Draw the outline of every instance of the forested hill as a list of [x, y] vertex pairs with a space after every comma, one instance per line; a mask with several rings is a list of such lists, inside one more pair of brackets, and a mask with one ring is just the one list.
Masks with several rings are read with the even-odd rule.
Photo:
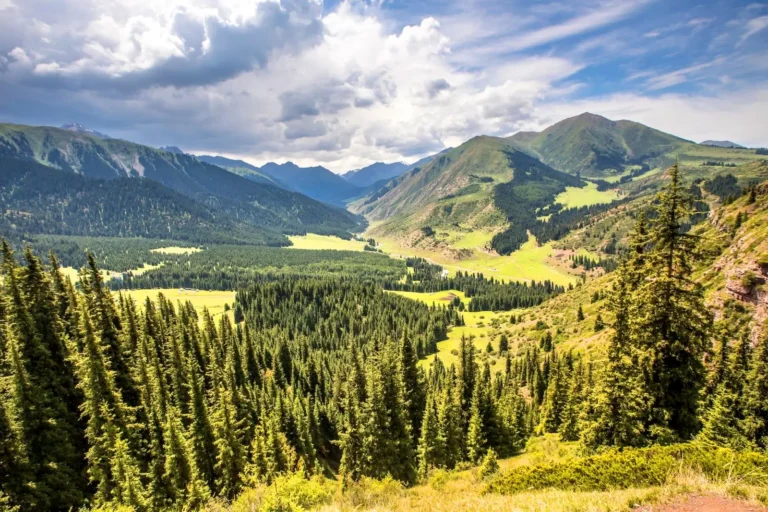
[[288, 239], [279, 233], [236, 221], [226, 214], [209, 208], [154, 181], [123, 178], [111, 180], [97, 180], [47, 167], [31, 161], [0, 157], [0, 232], [11, 239], [20, 239], [29, 234], [47, 234], [159, 238], [183, 240], [200, 243], [245, 243], [263, 245], [288, 245]]
[[118, 139], [104, 139], [80, 133], [55, 128], [2, 124], [0, 128], [0, 155], [35, 161], [48, 166], [77, 173], [92, 178], [111, 179], [123, 177], [152, 179], [176, 191], [259, 226], [288, 231], [342, 232], [354, 228], [358, 223], [348, 212], [323, 204], [304, 195], [247, 179], [219, 167], [202, 162], [191, 155], [172, 153]]

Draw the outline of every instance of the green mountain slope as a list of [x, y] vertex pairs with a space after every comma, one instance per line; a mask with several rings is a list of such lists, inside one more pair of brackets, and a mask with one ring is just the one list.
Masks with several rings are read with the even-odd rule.
[[122, 178], [107, 181], [90, 179], [44, 166], [36, 162], [5, 157], [0, 157], [0, 231], [5, 237], [18, 240], [33, 234], [48, 234], [158, 238], [183, 240], [199, 243], [248, 243], [260, 245], [288, 245], [288, 239], [279, 233], [236, 221], [224, 213], [214, 211], [154, 181]]
[[531, 132], [523, 132], [513, 135], [510, 139], [527, 147], [539, 157], [542, 161], [559, 170], [573, 174], [580, 173], [599, 176], [611, 171], [621, 172], [626, 165], [640, 164], [681, 147], [692, 143], [683, 139], [629, 120], [613, 121], [598, 115], [586, 113], [561, 121], [539, 133]]
[[495, 137], [480, 136], [472, 139], [458, 147], [439, 156], [422, 167], [418, 167], [397, 178], [371, 197], [359, 210], [370, 219], [375, 221], [387, 219], [395, 215], [400, 215], [423, 211], [425, 207], [441, 200], [463, 198], [462, 202], [477, 200], [482, 203], [488, 204], [489, 191], [494, 183], [507, 182], [513, 177], [506, 151], [518, 151], [514, 143]]
[[33, 127], [20, 125], [4, 124], [0, 126], [0, 155], [36, 161], [42, 164], [94, 178], [111, 179], [122, 177], [148, 178], [242, 220], [267, 228], [294, 232], [313, 231], [324, 233], [340, 232], [355, 228], [358, 222], [347, 212], [321, 203], [301, 194], [241, 177], [217, 166], [203, 162], [190, 155], [173, 153], [117, 139], [102, 139], [92, 136], [49, 127]]
[[[557, 195], [566, 191], [566, 187], [582, 188], [585, 184], [578, 178], [553, 169], [521, 150], [516, 143], [500, 138], [482, 136], [474, 138], [458, 147], [441, 155], [423, 167], [415, 169], [391, 181], [365, 201], [354, 205], [357, 211], [364, 213], [369, 220], [378, 223], [371, 232], [375, 236], [412, 237], [416, 243], [423, 244], [425, 237], [429, 238], [436, 229], [469, 233], [479, 229], [490, 235], [497, 233], [489, 245], [501, 254], [507, 254], [527, 241], [529, 230], [536, 228], [541, 234], [550, 236], [549, 226], [536, 219], [540, 215], [547, 215], [555, 212], [542, 212], [555, 204]], [[485, 244], [480, 238], [474, 238], [475, 242], [466, 249]]]

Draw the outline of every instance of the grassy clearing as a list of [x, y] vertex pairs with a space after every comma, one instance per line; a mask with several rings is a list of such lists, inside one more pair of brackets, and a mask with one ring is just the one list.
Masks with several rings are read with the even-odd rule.
[[[502, 332], [511, 333], [509, 324], [510, 312], [500, 312], [483, 311], [479, 312], [462, 312], [465, 326], [451, 328], [448, 334], [448, 339], [437, 343], [438, 352], [420, 361], [420, 365], [426, 370], [432, 365], [435, 358], [439, 358], [444, 365], [448, 367], [458, 362], [458, 350], [462, 336], [468, 338], [473, 337], [473, 343], [478, 352], [479, 358], [483, 361], [488, 360], [491, 365], [492, 371], [502, 371], [504, 366], [504, 359], [498, 355], [498, 339]], [[388, 293], [394, 293], [410, 299], [420, 301], [428, 305], [445, 305], [452, 301], [454, 296], [458, 296], [467, 305], [470, 301], [463, 292], [452, 290], [438, 292], [426, 293], [393, 291]], [[490, 341], [493, 350], [490, 354], [486, 350]]]
[[186, 255], [195, 253], [203, 251], [202, 249], [197, 247], [191, 247], [169, 246], [171, 247], [166, 247], [151, 249], [151, 252], [172, 255]]
[[454, 300], [454, 297], [459, 297], [462, 302], [466, 305], [470, 304], [471, 299], [467, 298], [463, 292], [455, 290], [446, 290], [446, 291], [419, 293], [420, 292], [390, 291], [387, 293], [393, 293], [414, 300], [420, 301], [430, 306], [435, 304], [440, 305], [446, 305], [450, 303]]
[[[79, 269], [72, 267], [61, 267], [60, 270], [64, 276], [69, 278], [73, 283], [79, 282]], [[122, 276], [121, 273], [103, 269], [100, 269], [101, 273], [104, 280], [109, 280], [113, 278], [118, 278]], [[150, 270], [148, 268], [143, 271]]]
[[[549, 280], [556, 284], [566, 286], [577, 281], [577, 272], [572, 271], [567, 263], [556, 259], [551, 242], [541, 246], [532, 237], [517, 251], [508, 256], [502, 256], [484, 250], [484, 243], [491, 240], [492, 234], [480, 232], [470, 234], [451, 244], [452, 250], [445, 251], [439, 247], [428, 248], [422, 247], [406, 247], [394, 239], [380, 239], [380, 249], [394, 257], [404, 257], [411, 256], [422, 257], [442, 266], [453, 276], [458, 271], [484, 274], [487, 277], [493, 277], [503, 281], [524, 281], [524, 282]], [[455, 249], [464, 249], [458, 258]], [[457, 233], [450, 236], [458, 237]]]
[[616, 190], [598, 191], [597, 184], [591, 182], [587, 182], [587, 186], [583, 188], [571, 187], [566, 187], [566, 191], [560, 194], [556, 198], [556, 202], [562, 204], [567, 208], [571, 208], [609, 203], [620, 198], [620, 192]]
[[325, 236], [311, 233], [303, 236], [290, 236], [288, 237], [292, 243], [291, 249], [326, 250], [362, 251], [367, 243], [354, 240], [344, 240], [340, 238], [332, 236]]
[[[185, 302], [190, 301], [198, 312], [202, 312], [206, 307], [214, 318], [216, 318], [225, 313], [225, 303], [231, 307], [235, 299], [235, 291], [213, 291], [195, 290], [195, 291], [175, 289], [143, 289], [139, 290], [124, 290], [120, 292], [133, 298], [139, 306], [143, 305], [146, 299], [157, 300], [157, 295], [161, 293], [174, 304], [178, 301]], [[231, 309], [228, 313], [230, 316], [230, 320], [233, 320], [233, 313]]]

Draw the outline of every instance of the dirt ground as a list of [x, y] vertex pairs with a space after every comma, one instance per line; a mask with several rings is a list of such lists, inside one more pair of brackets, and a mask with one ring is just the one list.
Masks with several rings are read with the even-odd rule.
[[645, 506], [637, 509], [638, 512], [768, 512], [768, 508], [746, 502], [718, 496], [690, 496], [677, 502], [661, 505]]

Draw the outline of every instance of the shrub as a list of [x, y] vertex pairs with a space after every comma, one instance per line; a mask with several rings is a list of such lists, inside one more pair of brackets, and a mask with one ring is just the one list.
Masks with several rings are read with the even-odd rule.
[[752, 290], [759, 282], [758, 276], [752, 271], [746, 271], [741, 279], [741, 283], [744, 288], [748, 290]]
[[318, 507], [332, 502], [336, 489], [336, 482], [318, 476], [308, 480], [298, 473], [279, 477], [270, 486], [260, 485], [246, 490], [232, 503], [230, 512], [249, 512], [253, 511], [266, 512], [297, 512]]
[[386, 508], [397, 499], [400, 498], [403, 492], [403, 484], [389, 477], [382, 480], [377, 480], [368, 478], [364, 478], [357, 482], [350, 485], [346, 490], [343, 497], [343, 501], [351, 508], [358, 509], [381, 508]]
[[712, 480], [740, 479], [746, 485], [764, 485], [768, 480], [768, 456], [762, 453], [750, 452], [740, 452], [703, 443], [686, 444], [622, 450], [612, 449], [599, 454], [566, 462], [520, 468], [501, 474], [489, 483], [488, 491], [509, 494], [525, 491], [550, 488], [578, 491], [604, 491], [629, 488], [658, 486], [664, 484], [672, 473], [686, 469], [699, 471]]
[[499, 466], [496, 453], [493, 449], [489, 449], [483, 461], [479, 471], [481, 478], [486, 478], [498, 472]]
[[458, 479], [459, 475], [455, 472], [449, 470], [441, 469], [435, 469], [430, 473], [429, 482], [430, 487], [436, 490], [442, 490], [448, 482]]

